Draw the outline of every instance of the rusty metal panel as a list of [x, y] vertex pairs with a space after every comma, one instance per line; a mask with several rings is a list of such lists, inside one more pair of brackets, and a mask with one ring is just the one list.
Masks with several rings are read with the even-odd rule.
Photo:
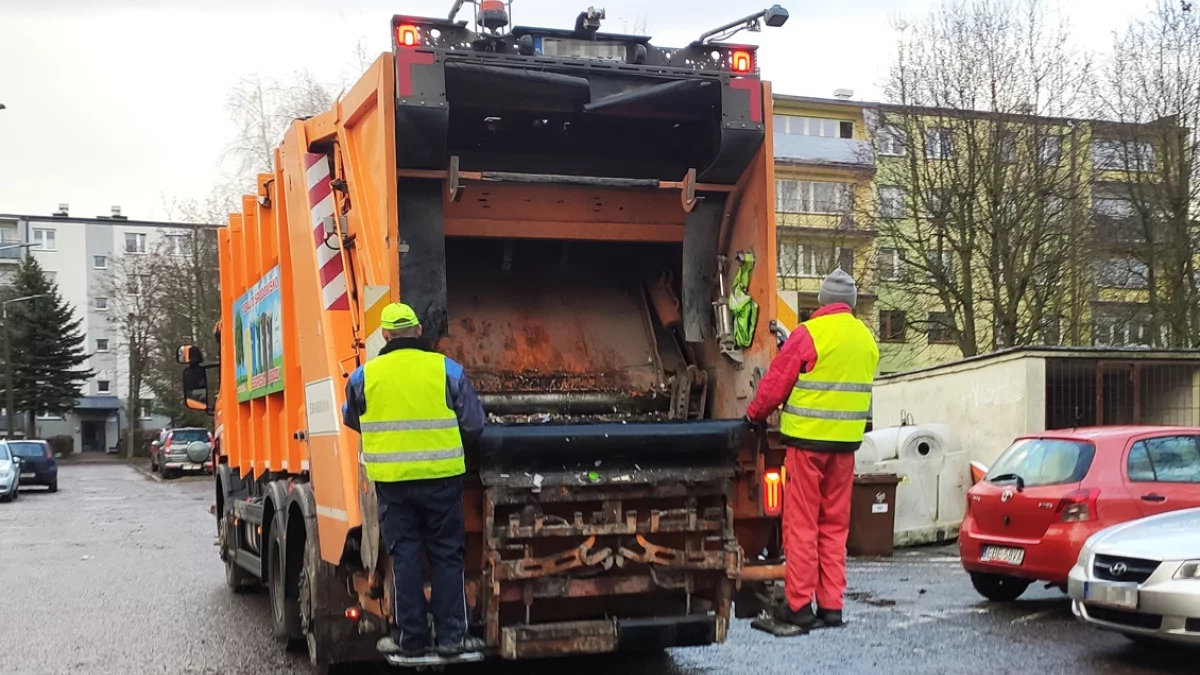
[[566, 655], [597, 654], [615, 651], [618, 643], [618, 632], [615, 620], [568, 622], [542, 625], [507, 627], [501, 631], [500, 652], [503, 658], [511, 660], [531, 658], [542, 658]]

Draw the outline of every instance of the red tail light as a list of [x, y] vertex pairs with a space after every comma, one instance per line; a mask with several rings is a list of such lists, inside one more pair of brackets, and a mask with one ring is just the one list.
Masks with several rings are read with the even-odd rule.
[[419, 39], [419, 32], [417, 27], [412, 25], [402, 25], [397, 28], [397, 44], [401, 46], [412, 47], [417, 46]]
[[783, 475], [782, 469], [778, 471], [774, 470], [770, 470], [764, 473], [763, 480], [763, 507], [764, 515], [771, 516], [779, 516], [782, 510], [783, 486]]
[[45, 446], [45, 458], [50, 459], [52, 458], [52, 450], [49, 446]]
[[737, 50], [732, 53], [731, 60], [732, 69], [737, 72], [742, 73], [747, 73], [751, 72], [753, 65], [753, 59], [749, 51], [741, 50]]
[[1094, 488], [1073, 491], [1062, 497], [1055, 512], [1059, 515], [1060, 522], [1070, 523], [1092, 521], [1098, 519], [1097, 502], [1100, 491]]

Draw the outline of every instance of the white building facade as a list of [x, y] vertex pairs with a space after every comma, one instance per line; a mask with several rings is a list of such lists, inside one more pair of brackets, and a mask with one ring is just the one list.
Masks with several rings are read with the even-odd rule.
[[[201, 225], [133, 220], [121, 215], [119, 207], [112, 207], [112, 215], [87, 218], [70, 216], [68, 205], [60, 204], [56, 214], [48, 216], [0, 214], [0, 284], [6, 283], [25, 255], [33, 255], [46, 273], [57, 285], [61, 295], [83, 319], [81, 329], [85, 335], [89, 369], [94, 373], [81, 389], [75, 411], [64, 416], [38, 416], [37, 437], [70, 436], [75, 439], [75, 452], [100, 452], [116, 450], [123, 432], [130, 426], [125, 414], [128, 392], [128, 367], [119, 332], [110, 322], [110, 303], [101, 290], [105, 276], [121, 256], [148, 255], [155, 251], [161, 238], [176, 235], [189, 235]], [[171, 420], [147, 415], [139, 423], [144, 430], [165, 427]], [[22, 434], [23, 422], [17, 421], [17, 433]], [[5, 422], [0, 415], [0, 429]]]

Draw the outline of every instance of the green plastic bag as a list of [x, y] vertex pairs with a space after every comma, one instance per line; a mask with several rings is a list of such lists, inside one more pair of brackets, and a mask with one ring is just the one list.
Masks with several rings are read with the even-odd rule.
[[739, 267], [734, 279], [730, 294], [729, 305], [734, 321], [734, 338], [736, 346], [740, 348], [749, 347], [752, 342], [758, 318], [759, 308], [758, 304], [749, 294], [749, 284], [755, 261], [753, 253], [749, 252], [739, 252], [737, 256]]

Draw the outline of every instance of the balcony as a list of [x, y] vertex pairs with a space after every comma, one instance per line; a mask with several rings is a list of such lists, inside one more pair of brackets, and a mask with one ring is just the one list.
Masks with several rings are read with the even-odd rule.
[[25, 249], [17, 246], [22, 242], [14, 239], [4, 239], [0, 238], [0, 264], [7, 263], [19, 263], [25, 256]]
[[875, 157], [872, 145], [869, 141], [861, 140], [777, 133], [774, 136], [774, 150], [776, 162], [784, 164], [819, 166], [825, 167], [875, 170]]

